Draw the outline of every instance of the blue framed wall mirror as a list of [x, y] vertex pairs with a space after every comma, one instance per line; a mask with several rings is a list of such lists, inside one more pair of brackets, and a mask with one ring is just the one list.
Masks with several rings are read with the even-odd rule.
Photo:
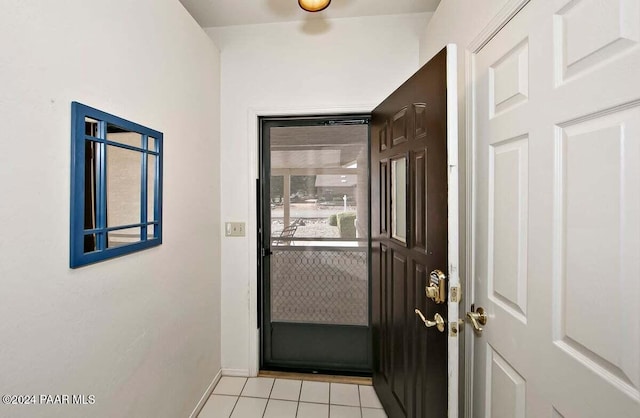
[[70, 267], [74, 268], [146, 249], [162, 244], [162, 185], [163, 133], [73, 101], [72, 106], [71, 169], [70, 260]]

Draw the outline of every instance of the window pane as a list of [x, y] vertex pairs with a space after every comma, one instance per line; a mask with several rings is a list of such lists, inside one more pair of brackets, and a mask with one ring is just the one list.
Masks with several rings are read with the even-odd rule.
[[96, 201], [97, 191], [96, 185], [97, 173], [97, 152], [99, 145], [93, 141], [84, 141], [85, 147], [85, 162], [84, 181], [85, 186], [84, 193], [84, 229], [87, 230], [96, 228], [97, 224], [96, 223], [97, 205]]
[[131, 132], [112, 124], [107, 124], [107, 140], [141, 148], [142, 146], [142, 135], [137, 132]]
[[[329, 125], [325, 126], [295, 126], [270, 128], [271, 146], [271, 229], [273, 241], [276, 245], [315, 245], [341, 241], [344, 246], [346, 241], [353, 240], [352, 245], [368, 237], [368, 141], [368, 127], [364, 125]], [[294, 237], [304, 239], [291, 242], [285, 237], [293, 233]]]
[[84, 253], [89, 253], [97, 250], [97, 238], [96, 234], [87, 234], [89, 235], [84, 235]]
[[96, 119], [88, 118], [90, 117], [85, 117], [85, 135], [93, 136], [94, 137], [98, 137], [98, 122]]
[[113, 146], [107, 146], [107, 226], [110, 227], [140, 223], [141, 199], [141, 163], [142, 153]]
[[147, 177], [148, 181], [147, 186], [147, 221], [154, 221], [155, 219], [154, 215], [155, 201], [155, 189], [156, 167], [156, 156], [152, 155], [148, 155]]
[[151, 137], [148, 137], [148, 142], [147, 149], [151, 151], [156, 151], [156, 142], [155, 138]]
[[271, 321], [300, 323], [368, 325], [368, 283], [367, 248], [369, 202], [368, 195], [368, 125], [319, 125], [313, 126], [270, 127], [271, 207], [271, 247], [272, 253], [269, 272]]
[[148, 240], [156, 238], [155, 236], [155, 232], [156, 230], [155, 225], [152, 224], [147, 226], [147, 238]]
[[392, 192], [391, 212], [392, 234], [392, 238], [398, 239], [399, 241], [406, 242], [406, 215], [407, 211], [406, 192], [407, 183], [406, 182], [406, 157], [392, 160], [391, 172], [392, 182], [391, 186]]
[[283, 220], [284, 212], [284, 176], [279, 176], [271, 176], [270, 181], [270, 192], [271, 224], [271, 232], [272, 236], [281, 236], [284, 228]]
[[110, 248], [118, 247], [120, 246], [138, 242], [140, 241], [140, 228], [139, 227], [135, 228], [132, 228], [113, 231], [108, 233], [108, 240], [107, 247]]

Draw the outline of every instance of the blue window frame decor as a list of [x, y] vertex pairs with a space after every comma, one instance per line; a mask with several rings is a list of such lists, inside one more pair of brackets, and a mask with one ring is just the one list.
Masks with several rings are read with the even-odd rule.
[[162, 200], [163, 134], [157, 131], [76, 102], [72, 102], [70, 251], [70, 267], [74, 268], [146, 249], [162, 244]]

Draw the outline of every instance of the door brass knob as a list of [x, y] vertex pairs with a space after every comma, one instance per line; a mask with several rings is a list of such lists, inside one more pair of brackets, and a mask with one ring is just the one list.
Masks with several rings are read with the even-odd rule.
[[482, 307], [479, 307], [473, 311], [473, 305], [472, 307], [472, 312], [467, 312], [467, 316], [471, 322], [476, 332], [481, 333], [483, 330], [482, 326], [486, 325], [487, 321], [487, 315]]
[[415, 312], [421, 319], [427, 328], [433, 327], [436, 326], [439, 332], [444, 332], [446, 322], [442, 316], [438, 313], [437, 312], [434, 316], [434, 320], [432, 321], [426, 319], [420, 310], [416, 308]]

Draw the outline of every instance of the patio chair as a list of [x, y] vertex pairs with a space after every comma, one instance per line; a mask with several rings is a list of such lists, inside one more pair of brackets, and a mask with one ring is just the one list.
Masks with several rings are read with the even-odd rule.
[[290, 245], [297, 229], [297, 224], [293, 224], [286, 227], [282, 230], [277, 238], [272, 241], [272, 245]]

